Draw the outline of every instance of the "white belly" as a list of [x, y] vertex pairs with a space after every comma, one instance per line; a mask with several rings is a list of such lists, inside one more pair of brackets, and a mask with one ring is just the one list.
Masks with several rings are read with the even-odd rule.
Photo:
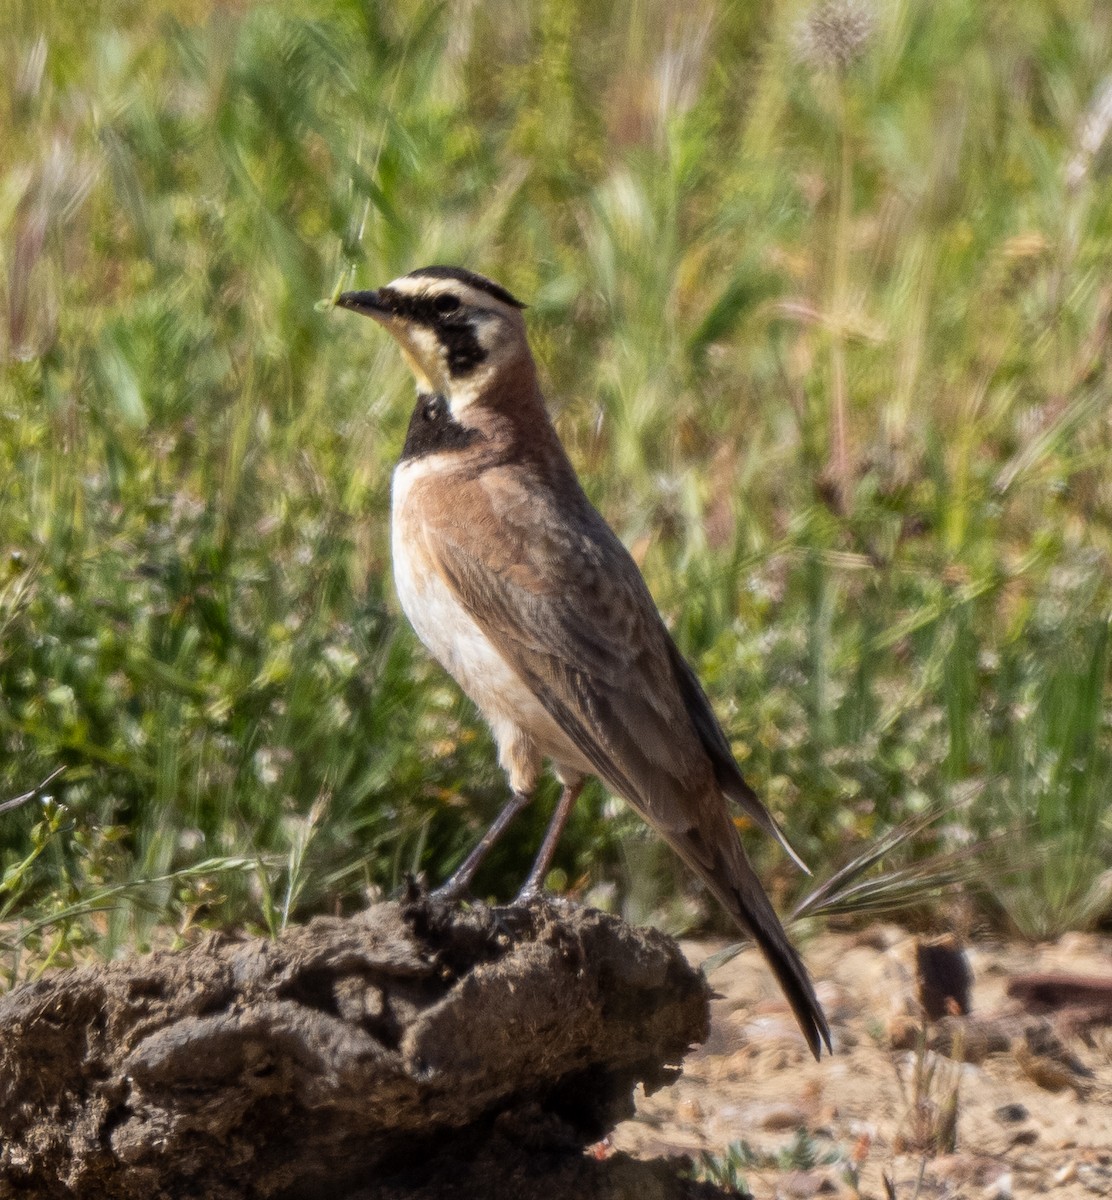
[[[401, 606], [421, 641], [479, 708], [491, 726], [500, 747], [515, 735], [524, 735], [541, 754], [576, 772], [588, 773], [592, 770], [531, 690], [492, 643], [439, 574], [424, 563], [423, 556], [413, 554], [407, 538], [401, 532], [407, 522], [405, 508], [411, 481], [411, 464], [402, 463], [394, 473], [392, 491], [392, 556], [395, 585]], [[427, 469], [427, 459], [413, 464]]]

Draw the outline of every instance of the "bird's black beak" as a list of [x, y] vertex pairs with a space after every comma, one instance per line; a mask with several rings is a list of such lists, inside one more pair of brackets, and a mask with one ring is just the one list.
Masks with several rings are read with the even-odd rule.
[[337, 306], [378, 319], [390, 315], [390, 310], [383, 301], [378, 290], [343, 292], [336, 300]]

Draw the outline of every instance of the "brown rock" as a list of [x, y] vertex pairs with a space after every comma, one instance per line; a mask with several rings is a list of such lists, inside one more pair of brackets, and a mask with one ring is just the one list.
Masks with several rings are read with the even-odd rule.
[[1056, 972], [1044, 972], [1013, 976], [1007, 984], [1007, 995], [1021, 1003], [1028, 1012], [1036, 1014], [1059, 1014], [1068, 1025], [1075, 1028], [1112, 1024], [1112, 978]]
[[916, 945], [916, 963], [920, 1002], [927, 1020], [937, 1020], [945, 1016], [965, 1015], [971, 1011], [972, 974], [963, 947], [953, 935], [947, 935], [929, 940], [919, 940]]

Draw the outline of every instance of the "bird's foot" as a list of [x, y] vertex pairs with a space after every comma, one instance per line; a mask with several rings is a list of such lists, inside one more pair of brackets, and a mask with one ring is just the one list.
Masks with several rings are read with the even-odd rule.
[[563, 909], [570, 909], [575, 907], [575, 901], [564, 895], [546, 890], [542, 885], [528, 882], [520, 891], [513, 901], [514, 906], [530, 907], [534, 905], [543, 905], [550, 908]]
[[446, 902], [451, 902], [470, 898], [470, 879], [457, 880], [456, 876], [452, 876], [439, 887], [428, 893], [430, 899]]

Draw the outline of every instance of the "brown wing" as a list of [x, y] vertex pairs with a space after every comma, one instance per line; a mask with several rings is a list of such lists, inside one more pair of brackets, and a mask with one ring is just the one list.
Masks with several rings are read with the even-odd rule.
[[490, 471], [461, 485], [469, 493], [451, 508], [425, 515], [422, 532], [431, 559], [467, 609], [608, 786], [629, 801], [666, 836], [682, 834], [692, 821], [684, 816], [685, 798], [711, 790], [714, 770], [686, 708], [673, 665], [671, 641], [635, 564], [617, 538], [583, 498], [571, 512], [555, 512], [550, 494], [524, 491], [498, 472]]
[[807, 874], [811, 873], [806, 864], [792, 846], [774, 818], [743, 777], [724, 733], [695, 673], [669, 638], [669, 646], [675, 675], [687, 712], [712, 763], [715, 778], [722, 792], [742, 809], [757, 826], [777, 840], [792, 859]]
[[504, 471], [493, 470], [459, 483], [453, 507], [425, 513], [422, 531], [433, 559], [458, 596], [609, 787], [629, 801], [666, 835], [676, 826], [675, 799], [709, 791], [708, 766], [720, 791], [740, 806], [757, 825], [780, 842], [799, 865], [807, 870], [771, 815], [741, 775], [726, 738], [697, 677], [676, 648], [630, 555], [579, 489], [560, 491], [561, 510], [555, 511], [554, 492], [543, 487], [526, 488]]

